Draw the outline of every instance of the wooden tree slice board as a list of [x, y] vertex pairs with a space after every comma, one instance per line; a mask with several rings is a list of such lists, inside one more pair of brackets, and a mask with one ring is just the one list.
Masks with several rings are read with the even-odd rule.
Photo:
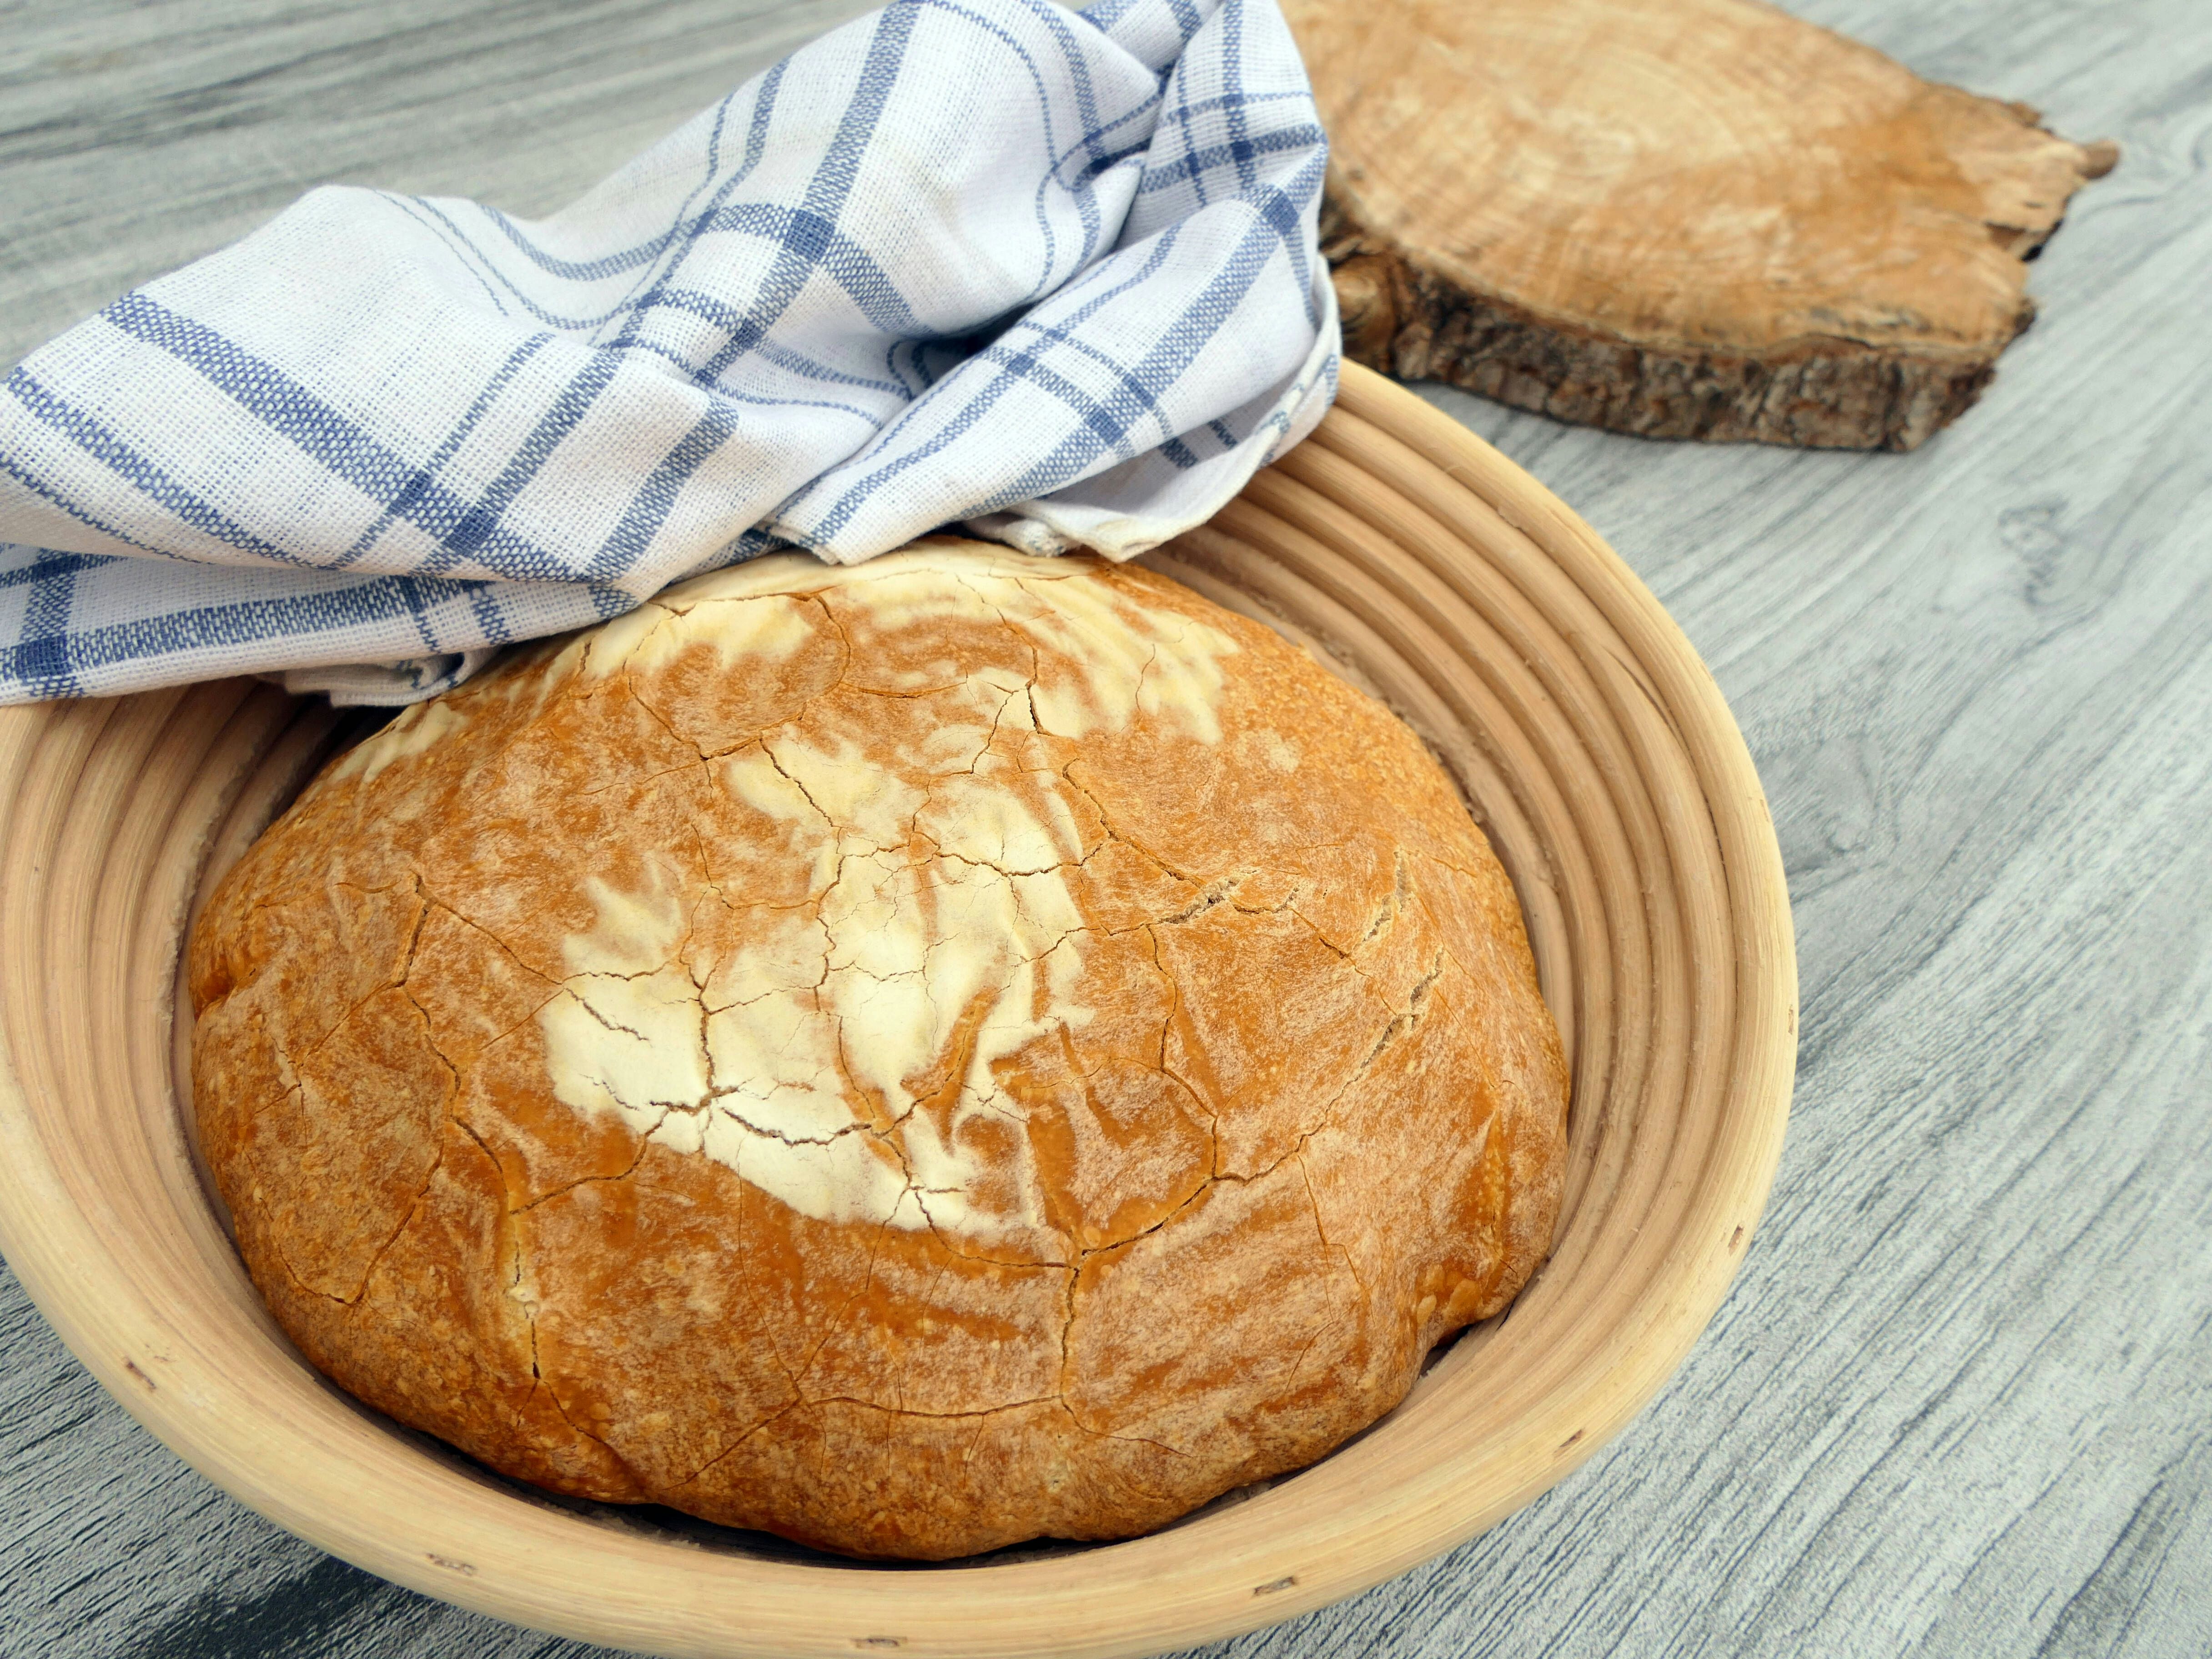
[[2042, 129], [2036, 111], [1923, 81], [1879, 52], [1753, 0], [1287, 0], [1333, 146], [1322, 243], [1334, 270], [1349, 356], [1406, 379], [1436, 378], [1565, 420], [1650, 436], [1903, 450], [1915, 447], [1968, 407], [1991, 378], [1996, 356], [2033, 317], [2024, 262], [2056, 228], [2072, 192], [2115, 164], [2113, 145], [2075, 145]]

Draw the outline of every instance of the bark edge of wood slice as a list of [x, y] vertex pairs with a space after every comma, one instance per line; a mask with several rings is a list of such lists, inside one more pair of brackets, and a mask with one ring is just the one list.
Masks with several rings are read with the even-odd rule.
[[2025, 265], [2057, 227], [2073, 192], [2117, 164], [2112, 143], [2076, 144], [2045, 131], [2036, 110], [1923, 80], [1881, 52], [1752, 0], [1285, 0], [1333, 146], [1321, 237], [1335, 279], [1348, 358], [1408, 380], [1435, 379], [1562, 420], [1651, 437], [1910, 451], [1971, 406], [1993, 377], [1997, 356], [2034, 317]]

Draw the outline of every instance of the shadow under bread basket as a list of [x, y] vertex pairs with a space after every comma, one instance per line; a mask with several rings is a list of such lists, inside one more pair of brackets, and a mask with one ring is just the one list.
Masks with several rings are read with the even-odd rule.
[[0, 1248], [64, 1340], [130, 1411], [194, 1468], [275, 1522], [370, 1571], [462, 1606], [569, 1636], [662, 1655], [1143, 1656], [1232, 1635], [1348, 1596], [1454, 1546], [1531, 1501], [1614, 1435], [1675, 1369], [1721, 1301], [1760, 1212], [1781, 1147], [1796, 1045], [1795, 963], [1782, 863], [1756, 774], [1719, 691], [1686, 640], [1623, 562], [1556, 498], [1479, 440], [1390, 382], [1347, 365], [1340, 401], [1319, 430], [1204, 528], [1147, 562], [1293, 638], [1400, 711], [1455, 773], [1516, 884], [1573, 1071], [1569, 1179], [1553, 1257], [1508, 1312], [1445, 1349], [1395, 1413], [1322, 1462], [1148, 1537], [1109, 1545], [1047, 1547], [933, 1567], [849, 1565], [757, 1538], [547, 1501], [361, 1407], [319, 1378], [276, 1330], [234, 1253], [187, 1139], [179, 945], [192, 907], [348, 730], [327, 708], [250, 681], [0, 712]]

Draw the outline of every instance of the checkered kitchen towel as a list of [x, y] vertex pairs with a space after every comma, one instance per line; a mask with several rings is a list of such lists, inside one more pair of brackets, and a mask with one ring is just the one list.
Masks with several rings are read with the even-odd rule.
[[1204, 520], [1318, 421], [1334, 392], [1338, 337], [1332, 290], [1315, 240], [1326, 146], [1296, 48], [1273, 0], [1107, 0], [1076, 13], [1042, 0], [901, 0], [797, 52], [550, 219], [530, 223], [470, 201], [325, 187], [239, 244], [131, 294], [30, 356], [0, 394], [0, 702], [110, 693], [252, 671], [356, 703], [410, 702], [459, 682], [504, 643], [609, 618], [675, 580], [783, 544], [853, 562], [955, 520], [1031, 551], [1134, 555]]

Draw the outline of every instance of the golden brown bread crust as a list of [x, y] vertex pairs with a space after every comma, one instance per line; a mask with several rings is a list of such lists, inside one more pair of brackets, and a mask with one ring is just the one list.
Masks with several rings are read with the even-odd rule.
[[359, 1397], [515, 1476], [608, 1502], [650, 1501], [856, 1554], [945, 1558], [1042, 1535], [1106, 1539], [1152, 1528], [1229, 1488], [1311, 1462], [1402, 1398], [1434, 1341], [1503, 1307], [1547, 1252], [1562, 1176], [1566, 1078], [1510, 886], [1443, 774], [1401, 723], [1270, 633], [1146, 570], [939, 541], [847, 571], [792, 556], [718, 572], [596, 632], [544, 644], [393, 724], [328, 769], [222, 882], [191, 940], [196, 1100], [204, 1145], [256, 1284], [308, 1358]]

